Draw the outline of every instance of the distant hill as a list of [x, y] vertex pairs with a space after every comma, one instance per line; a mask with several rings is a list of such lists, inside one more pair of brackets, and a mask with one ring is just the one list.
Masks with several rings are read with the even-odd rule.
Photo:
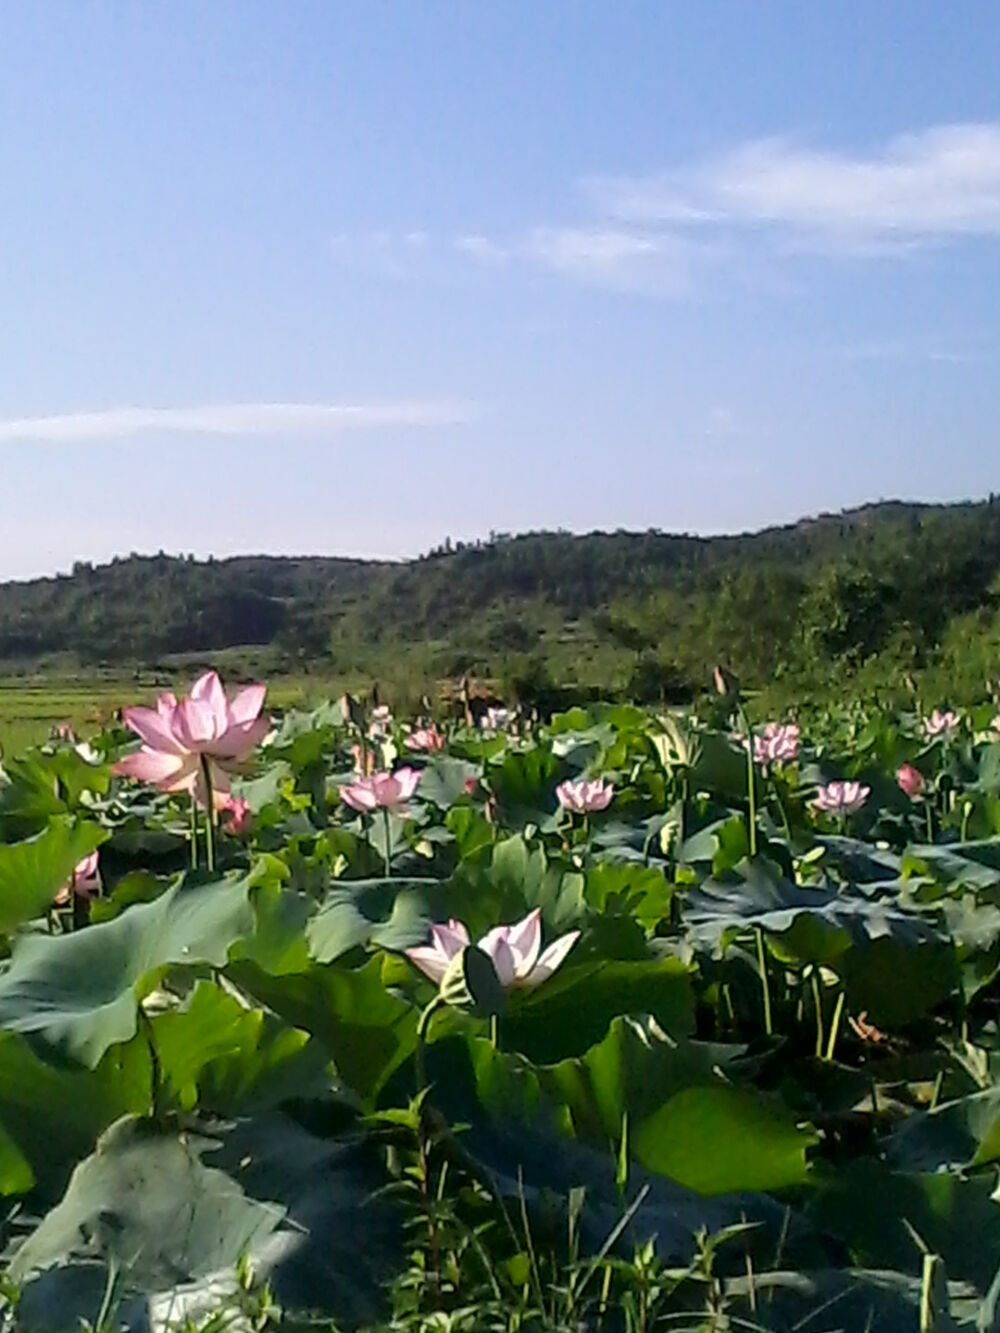
[[441, 549], [409, 562], [255, 556], [205, 561], [161, 555], [119, 558], [104, 566], [78, 565], [66, 576], [0, 584], [0, 670], [55, 659], [88, 665], [137, 665], [251, 647], [277, 670], [309, 662], [336, 672], [408, 671], [424, 676], [514, 670], [603, 686], [610, 673], [623, 685], [683, 693], [690, 680], [703, 680], [706, 662], [724, 659], [761, 684], [788, 673], [799, 678], [880, 658], [914, 670], [938, 659], [958, 622], [992, 634], [1000, 601], [1000, 497], [950, 506], [884, 502], [749, 534], [708, 538], [659, 532], [531, 533]]

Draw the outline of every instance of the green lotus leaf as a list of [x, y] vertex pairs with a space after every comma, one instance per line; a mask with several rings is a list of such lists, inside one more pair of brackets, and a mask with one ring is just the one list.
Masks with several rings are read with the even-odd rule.
[[67, 1058], [94, 1068], [110, 1045], [129, 1041], [136, 1031], [138, 995], [162, 969], [171, 964], [224, 966], [235, 941], [251, 932], [254, 922], [247, 898], [248, 882], [245, 878], [176, 885], [151, 902], [135, 904], [116, 918], [64, 936], [27, 935], [16, 942], [11, 960], [0, 974], [0, 1027], [30, 1035]]

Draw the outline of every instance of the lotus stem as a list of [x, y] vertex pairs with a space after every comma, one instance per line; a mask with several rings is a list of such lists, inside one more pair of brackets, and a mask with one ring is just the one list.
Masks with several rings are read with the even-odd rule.
[[192, 790], [190, 804], [190, 858], [192, 870], [196, 870], [198, 863], [198, 852], [197, 845], [198, 823], [196, 797]]
[[969, 800], [965, 800], [963, 807], [963, 814], [960, 837], [962, 843], [966, 843], [968, 836], [968, 826], [974, 807], [973, 802]]
[[841, 989], [837, 1000], [831, 1025], [830, 1033], [825, 1056], [827, 1062], [832, 1062], [834, 1058], [835, 1048], [845, 1001], [845, 991]]
[[383, 820], [385, 841], [384, 846], [384, 866], [386, 878], [391, 878], [391, 831], [390, 816], [388, 807], [383, 807]]
[[735, 1033], [738, 1031], [735, 1010], [732, 999], [731, 988], [728, 982], [722, 985], [722, 996], [728, 1019], [729, 1027], [731, 1032]]
[[161, 1111], [162, 1093], [162, 1074], [152, 1021], [140, 1001], [138, 1005], [138, 1013], [139, 1021], [145, 1035], [150, 1057], [150, 1098], [152, 1119], [158, 1119]]
[[773, 1036], [771, 1001], [766, 963], [765, 948], [762, 928], [757, 927], [755, 931], [758, 965], [762, 991], [764, 1015], [765, 1031], [768, 1037]]
[[933, 844], [934, 838], [933, 813], [932, 805], [930, 801], [926, 799], [925, 804], [926, 826], [926, 834], [928, 844]]
[[922, 1265], [919, 1322], [920, 1333], [932, 1333], [939, 1327], [935, 1298], [937, 1285], [946, 1285], [941, 1282], [942, 1261], [939, 1255], [929, 1252], [924, 1252], [922, 1260]]
[[790, 847], [792, 840], [792, 835], [786, 809], [783, 801], [781, 797], [779, 786], [772, 773], [771, 780], [771, 786], [779, 812], [787, 842]]
[[[748, 789], [748, 842], [750, 859], [755, 859], [757, 852], [755, 769], [752, 733], [746, 713], [741, 700], [737, 699], [736, 707], [738, 717], [746, 742]], [[768, 1013], [770, 1007], [768, 998], [766, 1009]]]
[[822, 1058], [824, 1045], [824, 1029], [822, 1009], [822, 1001], [817, 972], [815, 964], [811, 973], [811, 987], [813, 996], [816, 1025], [816, 1033], [815, 1054], [818, 1058]]
[[207, 869], [210, 874], [214, 873], [215, 867], [214, 824], [214, 801], [213, 788], [208, 757], [204, 753], [201, 757], [201, 769], [204, 791], [206, 808], [205, 827], [205, 836]]
[[499, 1050], [499, 1015], [494, 1013], [490, 1017], [490, 1037], [491, 1045], [494, 1051]]
[[932, 1112], [938, 1105], [944, 1081], [945, 1070], [942, 1068], [938, 1070], [932, 1090], [932, 1093], [929, 1105], [929, 1108]]

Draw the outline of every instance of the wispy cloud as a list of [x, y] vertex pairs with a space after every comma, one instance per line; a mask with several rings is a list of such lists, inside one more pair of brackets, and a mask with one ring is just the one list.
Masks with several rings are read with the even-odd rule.
[[330, 237], [330, 249], [334, 260], [345, 268], [372, 272], [389, 278], [403, 278], [410, 277], [429, 262], [433, 248], [433, 237], [424, 229], [398, 230], [379, 228], [360, 232], [338, 232]]
[[581, 182], [578, 206], [556, 222], [536, 219], [507, 234], [464, 232], [445, 238], [422, 230], [343, 233], [332, 239], [334, 253], [344, 264], [398, 277], [436, 271], [449, 254], [492, 269], [545, 270], [575, 282], [660, 296], [678, 296], [699, 289], [706, 272], [726, 272], [733, 280], [778, 283], [795, 255], [845, 256], [855, 260], [898, 259], [968, 238], [1000, 238], [1000, 126], [999, 122], [941, 124], [894, 137], [865, 151], [809, 145], [791, 136], [748, 139], [712, 156], [639, 175], [588, 177]]
[[675, 236], [663, 231], [642, 231], [604, 221], [575, 224], [535, 226], [515, 236], [500, 239], [479, 235], [457, 237], [455, 247], [465, 256], [487, 266], [515, 263], [529, 267], [551, 271], [570, 279], [619, 290], [640, 290], [673, 295], [687, 288], [692, 268], [709, 248], [692, 239]]
[[983, 349], [972, 349], [952, 348], [929, 344], [909, 338], [867, 340], [846, 344], [833, 349], [834, 354], [846, 360], [867, 361], [920, 361], [959, 365], [978, 363], [988, 359], [988, 353]]
[[853, 153], [804, 147], [787, 138], [754, 139], [706, 162], [644, 176], [594, 178], [587, 183], [598, 210], [635, 226], [667, 226], [671, 228], [770, 227], [835, 243], [857, 242], [875, 247], [963, 237], [1000, 235], [1000, 122], [942, 125], [896, 137], [869, 153]]
[[390, 427], [413, 428], [462, 424], [475, 418], [474, 408], [457, 402], [405, 401], [349, 404], [277, 403], [226, 403], [180, 408], [131, 406], [44, 416], [0, 419], [0, 443], [40, 441], [69, 443], [120, 439], [169, 433], [236, 437], [302, 435], [318, 436]]
[[511, 257], [511, 251], [508, 247], [483, 234], [467, 234], [456, 237], [454, 241], [454, 246], [459, 252], [485, 263], [497, 264], [507, 262]]
[[676, 238], [662, 234], [646, 234], [603, 225], [596, 226], [538, 227], [529, 232], [522, 246], [522, 254], [532, 261], [572, 277], [605, 284], [630, 287], [635, 285], [679, 288], [686, 284], [688, 256], [684, 247]]

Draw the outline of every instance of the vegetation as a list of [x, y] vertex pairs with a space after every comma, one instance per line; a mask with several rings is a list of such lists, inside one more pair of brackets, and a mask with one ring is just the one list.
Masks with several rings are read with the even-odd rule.
[[25, 672], [112, 674], [140, 665], [163, 681], [211, 659], [243, 674], [308, 673], [343, 689], [376, 680], [400, 702], [435, 694], [440, 680], [470, 673], [497, 683], [505, 695], [556, 706], [599, 696], [670, 702], [693, 698], [713, 660], [738, 664], [747, 687], [764, 690], [768, 708], [825, 698], [849, 679], [858, 692], [900, 686], [907, 673], [959, 702], [976, 697], [1000, 647], [1000, 500], [943, 507], [885, 503], [745, 536], [705, 538], [649, 533], [588, 534], [540, 533], [441, 548], [411, 563], [248, 557], [219, 561], [133, 556], [96, 569], [80, 563], [69, 576], [0, 586], [0, 666], [10, 677]]
[[226, 698], [213, 674], [152, 709], [128, 709], [84, 745], [67, 736], [3, 760], [0, 818], [0, 1327], [25, 1333], [326, 1329], [434, 1333], [651, 1333], [655, 1330], [987, 1330], [996, 1328], [999, 1228], [1000, 703], [913, 712], [841, 704], [810, 722], [751, 728], [738, 684], [723, 670], [699, 714], [599, 703], [538, 722], [493, 710], [478, 727], [425, 718], [418, 729], [350, 699], [268, 719], [260, 689]]

